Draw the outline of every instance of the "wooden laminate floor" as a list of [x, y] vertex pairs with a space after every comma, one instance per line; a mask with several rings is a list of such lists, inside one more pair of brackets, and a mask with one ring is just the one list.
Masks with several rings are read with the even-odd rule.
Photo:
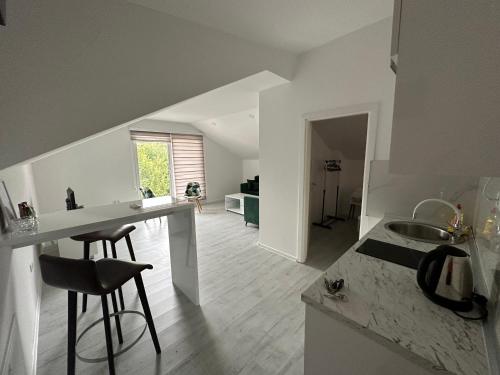
[[310, 239], [306, 264], [314, 268], [321, 270], [325, 270], [339, 258], [349, 248], [358, 240], [357, 224], [355, 220], [349, 220], [345, 221], [336, 221], [331, 225], [332, 229], [327, 229], [316, 226], [312, 226], [309, 235]]
[[[320, 273], [320, 269], [327, 266], [319, 260], [312, 266], [299, 264], [257, 247], [258, 229], [251, 226], [245, 227], [241, 216], [224, 211], [221, 204], [206, 206], [202, 214], [196, 216], [201, 307], [193, 306], [181, 293], [176, 293], [171, 283], [168, 247], [167, 220], [151, 220], [146, 223], [136, 223], [137, 229], [131, 235], [138, 261], [148, 262], [154, 264], [154, 270], [142, 272], [162, 351], [161, 355], [156, 355], [148, 330], [138, 344], [125, 354], [116, 359], [117, 374], [241, 374], [271, 374], [294, 375], [303, 373], [304, 307], [299, 295]], [[67, 310], [67, 293], [44, 285], [41, 309], [38, 354], [38, 375], [64, 374], [66, 370]], [[105, 356], [104, 327], [100, 324], [91, 330], [79, 344], [77, 350], [84, 356]], [[102, 316], [100, 298], [90, 296], [88, 311], [78, 317], [79, 330]], [[135, 316], [122, 317], [125, 345], [131, 342], [142, 330], [144, 322]], [[107, 362], [87, 363], [77, 360], [77, 374], [107, 374]], [[124, 286], [126, 309], [142, 311], [133, 281]], [[128, 259], [128, 253], [123, 243], [118, 243], [118, 256]], [[115, 350], [119, 349], [114, 334]]]

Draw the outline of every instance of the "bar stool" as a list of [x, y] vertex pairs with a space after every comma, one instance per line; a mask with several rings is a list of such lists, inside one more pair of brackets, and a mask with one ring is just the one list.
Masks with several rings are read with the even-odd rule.
[[[122, 344], [121, 328], [116, 310], [116, 300], [114, 296], [114, 291], [134, 277], [146, 320], [157, 355], [161, 353], [159, 342], [144, 287], [141, 272], [146, 269], [153, 269], [152, 265], [112, 259], [101, 259], [96, 262], [92, 260], [63, 258], [42, 254], [39, 258], [42, 277], [45, 283], [54, 287], [68, 290], [68, 336], [67, 375], [74, 375], [76, 367], [76, 345], [79, 340], [96, 322], [83, 331], [79, 338], [76, 337], [77, 329], [77, 292], [81, 293], [101, 296], [102, 308], [105, 331], [108, 367], [111, 375], [115, 375], [114, 357], [118, 355], [114, 353], [111, 332], [110, 317], [115, 315], [119, 340]], [[111, 294], [115, 313], [109, 314], [107, 295]], [[135, 344], [135, 343], [119, 353], [121, 354]]]
[[356, 188], [351, 195], [350, 200], [350, 206], [348, 215], [348, 219], [352, 219], [356, 216], [356, 210], [358, 207], [361, 211], [362, 201], [362, 188]]
[[[133, 225], [126, 225], [119, 227], [106, 230], [102, 230], [84, 234], [71, 237], [72, 240], [84, 242], [84, 259], [89, 259], [90, 247], [90, 243], [100, 241], [102, 241], [104, 257], [108, 258], [106, 241], [111, 242], [112, 257], [116, 259], [117, 258], [116, 243], [120, 240], [125, 237], [131, 260], [135, 261], [136, 259], [130, 237], [130, 233], [137, 228]], [[125, 309], [123, 294], [121, 286], [118, 291], [121, 309]], [[86, 312], [87, 306], [87, 295], [83, 294], [82, 313]]]

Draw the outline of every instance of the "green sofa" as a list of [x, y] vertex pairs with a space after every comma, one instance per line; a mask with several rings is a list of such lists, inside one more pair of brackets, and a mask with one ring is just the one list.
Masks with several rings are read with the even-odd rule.
[[247, 179], [247, 182], [245, 183], [240, 184], [240, 191], [241, 193], [253, 195], [258, 196], [259, 194], [259, 176], [255, 176], [253, 180]]
[[258, 226], [259, 224], [259, 198], [257, 197], [249, 196], [245, 196], [244, 199], [244, 218], [245, 224], [246, 226], [249, 222]]

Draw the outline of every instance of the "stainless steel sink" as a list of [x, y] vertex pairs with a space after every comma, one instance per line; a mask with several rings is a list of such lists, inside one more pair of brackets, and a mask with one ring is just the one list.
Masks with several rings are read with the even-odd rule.
[[465, 242], [466, 237], [462, 236], [458, 238], [454, 237], [443, 228], [429, 224], [410, 221], [395, 221], [384, 224], [386, 229], [406, 238], [418, 241], [437, 244], [457, 244]]

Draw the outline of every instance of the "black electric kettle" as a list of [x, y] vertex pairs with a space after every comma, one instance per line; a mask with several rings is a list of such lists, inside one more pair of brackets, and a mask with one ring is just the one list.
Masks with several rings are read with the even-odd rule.
[[473, 278], [471, 265], [468, 254], [463, 250], [447, 245], [442, 245], [424, 255], [419, 264], [417, 274], [417, 281], [425, 296], [437, 304], [455, 311], [465, 312], [473, 310], [474, 305]]

